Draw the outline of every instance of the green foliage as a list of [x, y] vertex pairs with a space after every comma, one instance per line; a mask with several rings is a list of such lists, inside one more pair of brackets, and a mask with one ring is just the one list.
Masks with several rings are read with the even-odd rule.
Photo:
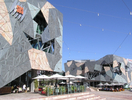
[[50, 80], [50, 81], [53, 85], [55, 82], [55, 80]]
[[43, 91], [47, 92], [46, 91], [46, 87], [43, 87]]
[[75, 89], [75, 93], [77, 91], [77, 87], [75, 86], [71, 86], [71, 90], [74, 91]]
[[34, 82], [35, 86], [35, 89], [38, 88], [38, 83], [37, 78]]
[[67, 92], [66, 91], [66, 88], [64, 86], [60, 86], [62, 87], [59, 87], [59, 91], [63, 93]]
[[46, 94], [50, 94], [49, 95], [53, 94], [53, 89], [49, 86], [48, 86], [45, 88]]
[[71, 86], [71, 90], [74, 91], [74, 86]]
[[39, 83], [44, 84], [44, 80]]
[[42, 83], [40, 84], [48, 85], [49, 83], [53, 83], [51, 84], [55, 83], [55, 80], [44, 80], [40, 82]]
[[74, 86], [75, 91], [77, 91], [77, 88], [78, 87]]
[[39, 88], [43, 88], [43, 86], [39, 86]]
[[129, 88], [125, 88], [123, 89], [130, 90], [130, 88]]
[[80, 87], [81, 92], [82, 91], [84, 91], [84, 86], [82, 84]]

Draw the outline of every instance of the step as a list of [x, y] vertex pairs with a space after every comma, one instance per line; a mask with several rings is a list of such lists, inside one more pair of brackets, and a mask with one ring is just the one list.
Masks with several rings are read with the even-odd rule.
[[76, 100], [76, 97], [72, 97], [70, 98], [66, 98], [61, 100]]
[[106, 98], [103, 98], [99, 96], [97, 96], [93, 99], [96, 100], [106, 100]]
[[101, 99], [97, 99], [100, 100], [106, 100], [106, 98], [99, 98]]
[[[90, 97], [90, 98], [88, 98], [88, 100], [99, 100], [100, 99], [100, 96]], [[87, 100], [87, 99], [86, 100]]]
[[60, 95], [53, 97], [52, 98], [52, 99], [57, 100], [63, 98], [63, 99], [68, 98], [70, 98], [80, 96], [89, 95], [89, 92], [85, 93], [78, 93], [70, 94]]
[[91, 95], [86, 95], [81, 97], [77, 97], [77, 100], [83, 100], [95, 97], [95, 95], [93, 94], [89, 94]]
[[[86, 94], [82, 95], [84, 94], [80, 95], [79, 94], [77, 95], [71, 95], [61, 99], [67, 99], [68, 100], [72, 98], [83, 97], [84, 97], [91, 94]], [[55, 99], [53, 98], [55, 100], [59, 100], [60, 98]]]
[[[35, 99], [36, 100], [106, 100], [106, 98], [102, 98], [99, 96], [93, 95], [95, 94], [89, 94], [88, 92], [86, 93], [80, 93], [70, 94], [60, 95], [54, 96], [43, 98]], [[34, 100], [34, 99], [33, 99], [33, 100]]]

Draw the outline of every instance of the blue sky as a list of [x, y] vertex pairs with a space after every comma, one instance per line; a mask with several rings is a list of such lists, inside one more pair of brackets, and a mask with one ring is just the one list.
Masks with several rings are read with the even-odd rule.
[[[97, 60], [104, 56], [108, 54], [113, 54], [126, 58], [132, 59], [132, 35], [130, 35], [132, 32], [132, 15], [130, 15], [130, 11], [132, 11], [132, 0], [53, 0], [48, 0], [51, 4], [55, 6], [63, 15], [63, 58], [62, 68], [64, 71], [64, 63], [66, 63], [68, 59], [69, 60], [75, 60], [92, 59]], [[123, 1], [126, 3], [124, 5]]]

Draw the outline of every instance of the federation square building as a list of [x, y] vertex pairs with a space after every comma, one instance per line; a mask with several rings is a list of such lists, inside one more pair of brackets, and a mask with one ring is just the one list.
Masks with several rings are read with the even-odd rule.
[[21, 86], [25, 84], [29, 87], [33, 87], [33, 82], [32, 78], [40, 74], [45, 73], [52, 74], [58, 72], [62, 72], [62, 51], [63, 21], [63, 17], [62, 13], [58, 11], [55, 7], [46, 0], [0, 0], [0, 88], [5, 87], [3, 86], [9, 85], [11, 86], [15, 84]]

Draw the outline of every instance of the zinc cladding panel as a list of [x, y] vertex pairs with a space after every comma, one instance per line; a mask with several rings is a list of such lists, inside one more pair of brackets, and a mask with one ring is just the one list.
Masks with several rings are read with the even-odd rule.
[[55, 67], [54, 71], [58, 71], [61, 72], [62, 70], [62, 66], [61, 68], [62, 64], [62, 57], [57, 63]]
[[68, 70], [69, 68], [67, 65], [67, 63], [64, 63], [65, 72], [70, 71]]
[[97, 64], [95, 64], [95, 66], [94, 70], [99, 71], [101, 72], [102, 68], [102, 66]]
[[102, 58], [108, 63], [112, 63], [113, 61], [113, 55], [106, 55], [106, 56]]
[[112, 70], [108, 70], [106, 73], [108, 76], [112, 78], [112, 74], [113, 75], [111, 71]]
[[45, 4], [47, 1], [48, 0], [27, 0], [27, 2], [37, 7], [38, 8], [42, 8]]
[[[58, 37], [61, 36], [62, 36], [62, 23], [61, 25], [59, 24], [63, 22], [61, 22], [62, 16], [62, 14], [56, 9], [50, 9], [49, 12], [49, 18], [48, 25], [45, 30], [42, 34], [42, 39], [43, 43]], [[62, 40], [61, 41], [62, 43]]]
[[41, 36], [42, 40], [43, 43], [48, 42], [51, 38], [49, 32], [49, 28], [48, 25], [45, 29], [45, 30], [42, 34]]
[[127, 83], [127, 82], [124, 78], [117, 74], [114, 78], [114, 81], [125, 83]]
[[40, 10], [40, 9], [35, 6], [30, 4], [31, 3], [27, 3], [32, 17], [33, 20], [34, 18]]
[[103, 75], [99, 75], [94, 78], [96, 81], [106, 81]]
[[121, 62], [125, 63], [123, 58], [115, 55], [113, 55], [113, 61], [116, 60], [117, 62]]
[[60, 36], [56, 38], [56, 40], [60, 46], [60, 52], [59, 52], [62, 57], [62, 36]]
[[[62, 57], [59, 53], [61, 48], [57, 41], [55, 41], [55, 50], [54, 54], [52, 54], [46, 53], [47, 58], [50, 66], [52, 70], [55, 70], [55, 67], [58, 62]], [[57, 66], [61, 69], [60, 67], [62, 66]], [[58, 71], [60, 71], [59, 69]]]
[[95, 62], [96, 61], [86, 61], [85, 64], [85, 66], [87, 66], [89, 71], [92, 72], [94, 72]]
[[112, 76], [105, 75], [105, 80], [107, 81], [111, 81], [112, 77]]
[[58, 12], [58, 10], [56, 9], [50, 9], [49, 12], [49, 23], [48, 21], [49, 31], [51, 39], [61, 36], [61, 33], [59, 27], [58, 17], [59, 17], [61, 13], [60, 14], [56, 12]]
[[28, 22], [28, 26], [24, 29], [24, 32], [30, 36], [30, 37], [34, 38], [34, 29], [33, 24], [33, 20], [31, 20], [29, 24]]

